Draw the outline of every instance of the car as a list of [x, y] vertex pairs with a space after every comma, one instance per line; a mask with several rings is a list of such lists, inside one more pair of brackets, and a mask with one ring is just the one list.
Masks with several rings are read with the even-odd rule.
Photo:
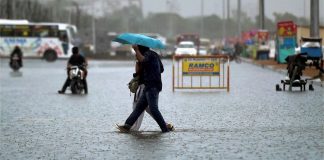
[[111, 45], [111, 50], [110, 55], [113, 56], [128, 56], [128, 57], [136, 54], [135, 53], [135, 52], [130, 45], [123, 45], [117, 42], [113, 42], [113, 40], [110, 45]]
[[222, 48], [220, 52], [222, 53], [220, 54], [229, 55], [233, 55], [235, 50], [233, 49], [235, 48], [229, 47], [225, 47], [223, 48]]
[[177, 46], [175, 51], [175, 55], [197, 55], [197, 51], [196, 47], [193, 42], [189, 41], [183, 41], [181, 42], [180, 42], [178, 46]]
[[208, 53], [207, 48], [203, 46], [200, 46], [199, 49], [199, 55], [207, 55]]
[[210, 53], [212, 55], [216, 55], [221, 54], [221, 53], [220, 49], [216, 47], [213, 47], [209, 49], [208, 53]]

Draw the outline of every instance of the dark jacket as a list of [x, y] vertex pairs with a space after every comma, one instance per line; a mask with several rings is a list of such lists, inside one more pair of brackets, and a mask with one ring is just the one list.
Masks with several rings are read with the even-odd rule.
[[10, 64], [11, 66], [14, 55], [17, 55], [19, 59], [18, 60], [19, 65], [22, 67], [23, 66], [22, 61], [23, 54], [20, 48], [19, 47], [15, 47], [10, 56]]
[[146, 89], [151, 88], [157, 88], [160, 92], [162, 89], [162, 85], [161, 74], [164, 70], [164, 68], [159, 56], [157, 53], [151, 50], [148, 50], [143, 54], [144, 56], [145, 57], [143, 62], [141, 63], [143, 68], [143, 82], [145, 86]]
[[74, 66], [79, 66], [85, 64], [86, 62], [85, 58], [83, 56], [79, 54], [73, 54], [70, 58], [68, 62], [70, 64]]

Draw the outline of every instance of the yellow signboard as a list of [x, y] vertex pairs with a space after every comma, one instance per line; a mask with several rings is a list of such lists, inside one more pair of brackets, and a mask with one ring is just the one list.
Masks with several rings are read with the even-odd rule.
[[187, 58], [182, 60], [182, 68], [183, 76], [215, 76], [219, 75], [220, 70], [220, 66], [219, 59], [215, 59], [211, 58], [207, 59], [197, 58]]

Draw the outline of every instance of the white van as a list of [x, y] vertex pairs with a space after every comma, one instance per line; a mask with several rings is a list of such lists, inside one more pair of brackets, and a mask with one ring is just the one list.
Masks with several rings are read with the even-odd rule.
[[175, 55], [197, 55], [197, 51], [196, 47], [193, 42], [189, 41], [183, 41], [181, 42], [180, 42], [178, 46], [177, 46], [175, 51]]

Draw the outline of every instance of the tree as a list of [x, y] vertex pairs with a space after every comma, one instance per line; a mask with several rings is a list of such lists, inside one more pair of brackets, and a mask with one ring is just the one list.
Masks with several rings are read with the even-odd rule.
[[[274, 32], [276, 30], [276, 26], [275, 22], [266, 16], [265, 17], [264, 19], [265, 23], [265, 29], [271, 32]], [[256, 16], [255, 20], [256, 18], [256, 24], [259, 24], [260, 19], [259, 16]]]
[[310, 23], [306, 18], [302, 17], [298, 17], [290, 13], [286, 12], [282, 14], [283, 13], [275, 13], [277, 12], [273, 13], [273, 14], [275, 18], [275, 22], [284, 21], [291, 20], [289, 21], [294, 21], [296, 24], [301, 25], [309, 25]]

